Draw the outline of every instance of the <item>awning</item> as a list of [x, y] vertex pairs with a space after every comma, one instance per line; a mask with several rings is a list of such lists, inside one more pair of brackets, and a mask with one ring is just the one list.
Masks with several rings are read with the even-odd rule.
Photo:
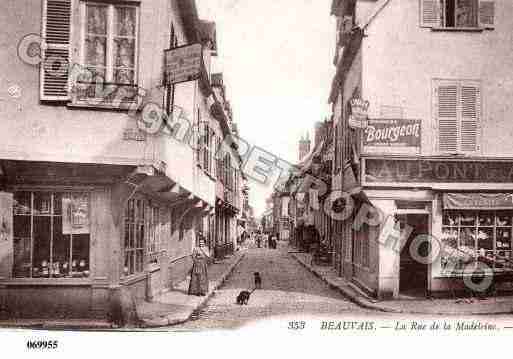
[[513, 209], [513, 193], [444, 193], [443, 198], [443, 205], [444, 209], [467, 209], [500, 210]]

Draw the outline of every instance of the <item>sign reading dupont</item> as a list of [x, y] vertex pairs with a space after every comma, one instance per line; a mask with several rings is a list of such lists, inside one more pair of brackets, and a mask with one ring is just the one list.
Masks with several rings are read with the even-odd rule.
[[421, 147], [421, 120], [401, 119], [383, 119], [381, 120], [368, 120], [363, 136], [364, 146], [377, 147]]
[[350, 101], [351, 111], [351, 115], [349, 119], [349, 126], [353, 128], [364, 128], [367, 126], [368, 110], [370, 105], [369, 101], [365, 101], [359, 98], [355, 98]]
[[165, 51], [165, 66], [164, 81], [166, 85], [170, 85], [194, 80], [198, 79], [201, 73], [202, 59], [202, 44], [193, 44], [166, 50]]

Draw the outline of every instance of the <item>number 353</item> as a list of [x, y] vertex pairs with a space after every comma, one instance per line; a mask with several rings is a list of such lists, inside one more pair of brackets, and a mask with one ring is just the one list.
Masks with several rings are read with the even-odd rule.
[[305, 321], [292, 321], [288, 323], [288, 329], [293, 330], [300, 330], [305, 329], [306, 323]]

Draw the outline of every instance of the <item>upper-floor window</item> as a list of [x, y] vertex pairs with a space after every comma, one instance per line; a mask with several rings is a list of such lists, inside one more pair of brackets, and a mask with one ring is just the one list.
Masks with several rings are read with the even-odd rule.
[[434, 80], [434, 109], [433, 111], [438, 129], [437, 137], [438, 141], [438, 150], [443, 153], [474, 153], [480, 150], [481, 103], [481, 90], [479, 81], [461, 80]]
[[[41, 74], [41, 100], [68, 100], [89, 105], [106, 105], [110, 107], [119, 105], [119, 103], [134, 102], [137, 91], [137, 75], [139, 8], [135, 5], [89, 1], [55, 0], [45, 0], [43, 18], [43, 53], [44, 62]], [[79, 17], [74, 17], [74, 6], [79, 6]], [[71, 49], [77, 49], [76, 53]]]
[[421, 25], [425, 27], [451, 29], [481, 29], [494, 27], [495, 7], [495, 0], [420, 0], [421, 12]]

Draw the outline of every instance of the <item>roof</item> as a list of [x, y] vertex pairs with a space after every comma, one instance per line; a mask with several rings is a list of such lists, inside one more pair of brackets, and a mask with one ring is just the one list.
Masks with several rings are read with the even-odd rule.
[[217, 56], [217, 40], [216, 27], [216, 23], [212, 21], [199, 20], [199, 27], [200, 39], [202, 43], [210, 42], [212, 45], [212, 51], [214, 56]]

